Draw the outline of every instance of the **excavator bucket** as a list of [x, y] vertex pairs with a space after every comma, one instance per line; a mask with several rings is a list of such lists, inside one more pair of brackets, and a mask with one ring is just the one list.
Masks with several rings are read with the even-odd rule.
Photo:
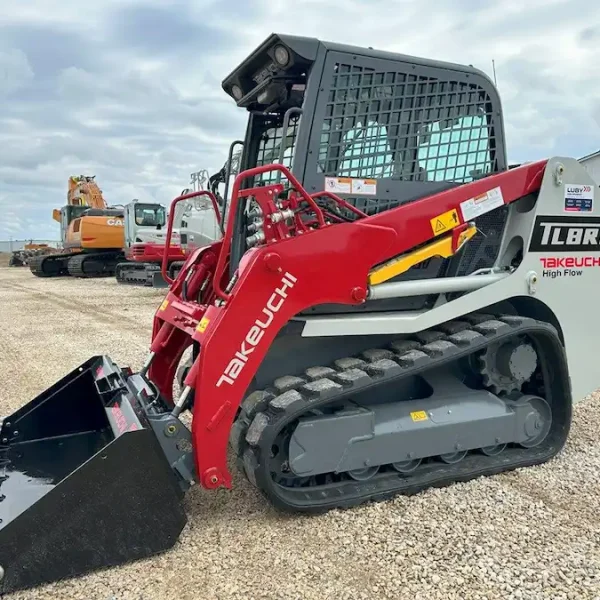
[[155, 392], [140, 374], [133, 375], [116, 367], [108, 357], [96, 356], [84, 363], [16, 412], [3, 419], [0, 431], [0, 595], [164, 552], [175, 544], [186, 522], [181, 500], [188, 485], [180, 475], [191, 457], [175, 448], [190, 431], [167, 422], [169, 417], [154, 415], [146, 405], [161, 403]]

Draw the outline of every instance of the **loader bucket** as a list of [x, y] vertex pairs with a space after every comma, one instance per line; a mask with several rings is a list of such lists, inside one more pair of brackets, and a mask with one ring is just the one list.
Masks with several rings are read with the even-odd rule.
[[187, 521], [181, 504], [184, 488], [170, 464], [144, 409], [138, 404], [132, 380], [106, 357], [97, 356], [86, 362], [13, 414], [3, 419], [0, 431], [0, 595], [153, 555], [173, 546]]

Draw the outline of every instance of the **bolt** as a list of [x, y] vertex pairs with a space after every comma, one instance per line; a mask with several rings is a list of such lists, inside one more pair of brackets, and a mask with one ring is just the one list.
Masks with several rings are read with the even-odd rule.
[[214, 484], [218, 483], [218, 477], [216, 475], [212, 475], [210, 478], [211, 483]]
[[177, 432], [177, 426], [174, 424], [170, 424], [165, 427], [165, 435], [169, 437], [170, 437], [174, 436]]
[[366, 459], [364, 462], [364, 464], [366, 467], [370, 466], [371, 462], [370, 459]]

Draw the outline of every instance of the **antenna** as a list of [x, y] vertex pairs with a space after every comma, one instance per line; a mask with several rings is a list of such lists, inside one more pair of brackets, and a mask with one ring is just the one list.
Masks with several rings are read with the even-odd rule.
[[494, 79], [494, 83], [496, 87], [497, 85], [496, 72], [495, 65], [495, 61], [493, 58], [492, 60], [493, 73]]

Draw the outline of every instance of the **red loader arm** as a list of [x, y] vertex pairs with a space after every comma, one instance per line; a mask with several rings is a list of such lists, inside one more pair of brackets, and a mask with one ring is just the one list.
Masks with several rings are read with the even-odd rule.
[[[251, 381], [279, 330], [295, 315], [313, 306], [326, 303], [359, 304], [367, 299], [369, 271], [375, 266], [425, 243], [435, 237], [437, 220], [450, 216], [452, 223], [443, 233], [465, 224], [464, 215], [477, 211], [478, 202], [485, 202], [491, 190], [497, 205], [508, 204], [540, 188], [546, 161], [540, 161], [489, 177], [350, 223], [325, 224], [321, 210], [310, 196], [286, 168], [279, 164], [268, 165], [240, 173], [235, 180], [227, 230], [224, 240], [194, 254], [185, 265], [156, 316], [152, 349], [157, 355], [150, 370], [150, 377], [169, 400], [174, 371], [182, 353], [194, 340], [201, 343], [201, 351], [184, 381], [194, 392], [192, 432], [197, 472], [203, 486], [209, 488], [232, 485], [226, 461], [229, 433], [238, 408]], [[233, 285], [225, 279], [237, 200], [241, 196], [253, 196], [261, 206], [268, 236], [264, 245], [246, 252], [240, 264]], [[274, 170], [281, 170], [299, 194], [279, 209], [272, 200], [283, 189], [280, 184], [240, 191], [240, 182], [247, 177]], [[314, 229], [307, 228], [297, 216], [304, 201], [315, 216]], [[294, 223], [290, 229], [276, 214], [287, 210], [286, 219], [293, 215]], [[187, 299], [182, 298], [182, 283], [190, 275]], [[345, 202], [330, 194], [322, 194], [344, 206]], [[215, 306], [216, 296], [227, 300]], [[197, 292], [202, 288], [200, 299], [196, 301]]]

